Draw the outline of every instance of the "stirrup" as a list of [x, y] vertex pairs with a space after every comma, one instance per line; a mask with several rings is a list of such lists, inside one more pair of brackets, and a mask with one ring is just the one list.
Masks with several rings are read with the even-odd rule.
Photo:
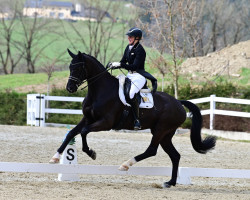
[[134, 129], [135, 130], [140, 130], [141, 128], [141, 126], [139, 120], [135, 120]]

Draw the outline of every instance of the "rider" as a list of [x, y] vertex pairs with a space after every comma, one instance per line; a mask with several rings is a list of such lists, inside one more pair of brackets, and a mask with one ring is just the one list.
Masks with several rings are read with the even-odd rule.
[[124, 68], [129, 71], [128, 72], [127, 76], [131, 81], [131, 87], [129, 93], [129, 102], [132, 108], [133, 113], [135, 120], [134, 125], [134, 129], [136, 130], [141, 129], [141, 127], [139, 119], [139, 104], [138, 99], [137, 99], [135, 94], [139, 92], [140, 89], [144, 86], [146, 82], [146, 78], [150, 80], [151, 80], [153, 88], [153, 93], [156, 91], [157, 87], [157, 81], [152, 75], [145, 71], [145, 67], [144, 66], [146, 57], [146, 53], [143, 47], [140, 43], [139, 41], [140, 41], [142, 37], [142, 33], [141, 29], [135, 27], [130, 29], [129, 30], [126, 34], [128, 37], [128, 44], [124, 52], [124, 54], [120, 62], [111, 62], [110, 67], [114, 69], [120, 68]]

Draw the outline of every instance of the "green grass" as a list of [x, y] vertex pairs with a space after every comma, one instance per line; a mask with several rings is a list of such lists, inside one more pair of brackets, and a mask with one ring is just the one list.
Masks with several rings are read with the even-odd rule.
[[239, 83], [243, 85], [250, 85], [250, 68], [242, 68], [241, 76], [239, 80]]
[[[34, 74], [16, 74], [4, 75], [0, 75], [1, 82], [0, 83], [0, 92], [3, 91], [7, 90], [9, 89], [14, 90], [18, 87], [30, 85], [34, 85], [45, 84], [47, 83], [47, 75], [44, 73], [38, 73]], [[68, 71], [60, 71], [62, 72], [57, 72], [53, 73], [51, 80], [60, 80], [60, 78], [63, 78], [68, 77], [69, 73]]]

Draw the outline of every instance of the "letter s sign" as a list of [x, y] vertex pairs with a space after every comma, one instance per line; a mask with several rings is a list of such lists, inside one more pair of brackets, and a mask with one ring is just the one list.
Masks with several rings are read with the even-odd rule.
[[74, 155], [74, 149], [69, 148], [67, 151], [67, 157], [66, 155], [67, 160], [71, 161], [74, 160], [75, 156]]

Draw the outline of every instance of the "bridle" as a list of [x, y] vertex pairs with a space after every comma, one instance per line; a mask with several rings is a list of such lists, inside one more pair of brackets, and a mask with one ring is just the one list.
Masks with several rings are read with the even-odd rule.
[[[94, 79], [97, 79], [87, 85], [80, 90], [83, 90], [84, 89], [93, 83], [97, 80], [102, 77], [103, 74], [111, 69], [112, 68], [107, 68], [106, 66], [105, 70], [92, 77], [85, 80], [81, 80], [78, 78], [73, 76], [69, 76], [69, 80], [72, 80], [76, 82], [76, 84], [77, 88], [81, 86], [83, 84], [88, 81], [90, 81]], [[71, 62], [70, 66], [80, 64], [84, 64], [84, 62], [79, 62], [77, 63], [72, 64]]]
[[[82, 81], [78, 78], [73, 76], [69, 76], [69, 78], [68, 79], [76, 82], [76, 84], [77, 88], [83, 84], [85, 82], [83, 81]], [[84, 62], [80, 62], [76, 63], [71, 63], [70, 66], [81, 64], [84, 64]]]

